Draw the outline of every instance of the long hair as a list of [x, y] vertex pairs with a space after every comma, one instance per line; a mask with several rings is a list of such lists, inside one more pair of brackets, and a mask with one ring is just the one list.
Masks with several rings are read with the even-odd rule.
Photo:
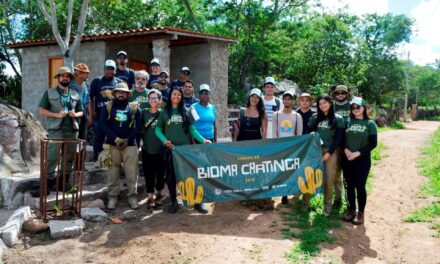
[[177, 89], [172, 90], [169, 95], [167, 99], [166, 105], [165, 109], [167, 113], [169, 118], [171, 119], [173, 107], [171, 98], [172, 96], [172, 92], [174, 92], [176, 90], [180, 92], [181, 96], [181, 101], [180, 101], [178, 106], [177, 109], [179, 113], [182, 117], [183, 123], [183, 127], [186, 134], [188, 132], [189, 122], [187, 118], [186, 111], [185, 107], [184, 106], [183, 94], [182, 89], [175, 88]]
[[[317, 118], [315, 123], [313, 126], [313, 130], [317, 130], [318, 125], [319, 123], [327, 118], [328, 118], [330, 127], [332, 129], [336, 129], [336, 121], [334, 109], [333, 101], [331, 97], [327, 95], [323, 96], [321, 96], [317, 101]], [[327, 116], [326, 116], [320, 108], [319, 105], [320, 100], [324, 100], [328, 102], [330, 105], [330, 107]]]
[[[363, 113], [363, 117], [365, 120], [369, 120], [370, 118], [367, 112], [368, 112], [368, 108], [370, 108], [366, 105], [363, 106], [364, 110]], [[351, 119], [352, 118], [354, 119], [355, 117], [351, 108], [351, 104], [350, 107], [350, 111], [349, 115]]]
[[[259, 118], [262, 119], [264, 118], [265, 113], [265, 109], [262, 98], [260, 97], [258, 97], [259, 99], [257, 106], [257, 110], [259, 114]], [[246, 108], [249, 108], [251, 104], [250, 105], [250, 100], [251, 96], [254, 96], [252, 95], [248, 97], [246, 105]]]

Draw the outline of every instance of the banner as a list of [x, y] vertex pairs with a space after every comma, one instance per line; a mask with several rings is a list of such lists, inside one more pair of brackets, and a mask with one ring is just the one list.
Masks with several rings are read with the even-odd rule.
[[178, 188], [183, 199], [189, 205], [202, 202], [223, 202], [231, 200], [246, 200], [288, 195], [297, 195], [303, 193], [321, 193], [324, 179], [320, 140], [319, 135], [309, 135], [274, 139], [195, 145], [176, 146], [173, 151], [173, 161], [176, 174]]

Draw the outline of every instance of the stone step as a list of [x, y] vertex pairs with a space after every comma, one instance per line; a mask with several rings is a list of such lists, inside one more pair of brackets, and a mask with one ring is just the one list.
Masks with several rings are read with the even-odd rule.
[[[82, 200], [85, 201], [89, 201], [99, 199], [107, 199], [107, 183], [98, 183], [96, 184], [86, 185], [83, 187]], [[24, 195], [24, 204], [29, 206], [33, 209], [40, 209], [40, 197], [32, 197], [28, 191]], [[54, 208], [55, 203], [56, 199], [56, 195], [55, 192], [51, 192], [47, 199], [47, 208], [50, 209]], [[121, 179], [120, 188], [121, 191], [119, 196], [123, 199], [127, 197], [127, 187], [123, 185], [125, 185], [125, 179]], [[138, 177], [138, 193], [142, 193], [145, 192], [145, 181], [144, 177]], [[70, 205], [71, 201], [71, 197], [72, 196], [68, 195], [66, 200], [66, 204]], [[58, 195], [59, 201], [62, 197], [62, 194], [59, 193]]]

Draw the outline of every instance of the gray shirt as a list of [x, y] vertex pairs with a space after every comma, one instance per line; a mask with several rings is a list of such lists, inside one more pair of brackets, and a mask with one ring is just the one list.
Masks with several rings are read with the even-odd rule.
[[290, 136], [302, 135], [303, 129], [303, 124], [301, 115], [293, 111], [288, 114], [282, 111], [278, 111], [273, 114], [272, 119], [272, 134], [273, 138], [289, 137]]

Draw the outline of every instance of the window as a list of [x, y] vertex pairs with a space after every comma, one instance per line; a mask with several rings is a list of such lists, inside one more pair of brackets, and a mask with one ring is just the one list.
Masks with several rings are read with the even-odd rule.
[[52, 57], [54, 58], [49, 58], [49, 71], [48, 82], [49, 88], [55, 87], [58, 83], [57, 79], [53, 77], [56, 75], [58, 68], [64, 66], [64, 61], [63, 57]]

